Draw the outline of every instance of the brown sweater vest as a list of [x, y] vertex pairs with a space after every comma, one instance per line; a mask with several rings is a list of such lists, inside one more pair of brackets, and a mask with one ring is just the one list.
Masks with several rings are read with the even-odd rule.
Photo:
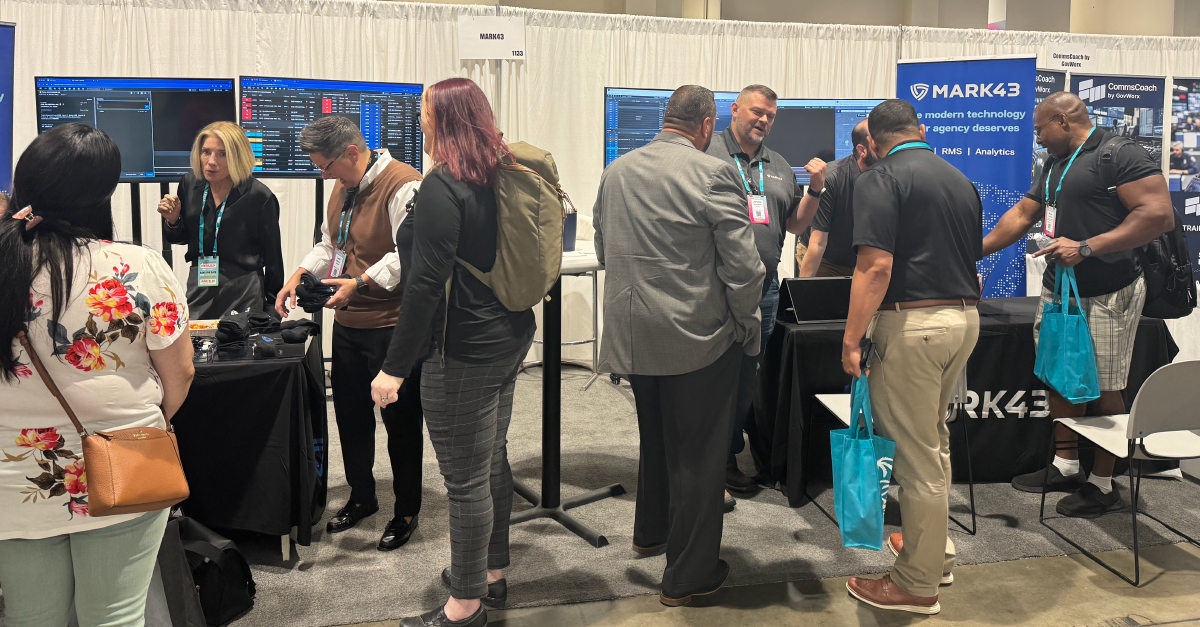
[[[347, 258], [343, 272], [352, 277], [361, 276], [387, 253], [395, 251], [394, 230], [390, 222], [388, 206], [403, 185], [423, 179], [420, 173], [409, 165], [393, 159], [356, 198], [346, 246]], [[369, 280], [371, 288], [367, 294], [354, 294], [347, 308], [334, 313], [336, 321], [345, 327], [367, 329], [383, 328], [396, 325], [403, 288], [398, 284], [391, 292]], [[345, 191], [340, 181], [335, 184], [328, 204], [326, 222], [331, 241], [336, 247], [342, 207], [345, 199]]]

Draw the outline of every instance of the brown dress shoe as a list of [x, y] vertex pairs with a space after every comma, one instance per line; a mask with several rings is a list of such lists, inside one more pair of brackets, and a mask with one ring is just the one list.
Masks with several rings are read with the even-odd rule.
[[[894, 533], [889, 536], [887, 544], [892, 553], [898, 557], [903, 548], [903, 537], [901, 533]], [[947, 572], [942, 574], [940, 585], [951, 585], [954, 581], [954, 576], [952, 572]]]
[[877, 608], [891, 610], [898, 610], [927, 615], [940, 613], [940, 605], [938, 601], [938, 596], [926, 597], [917, 597], [902, 589], [890, 579], [890, 575], [886, 575], [880, 579], [868, 579], [857, 577], [850, 577], [847, 583], [847, 589], [855, 598]]

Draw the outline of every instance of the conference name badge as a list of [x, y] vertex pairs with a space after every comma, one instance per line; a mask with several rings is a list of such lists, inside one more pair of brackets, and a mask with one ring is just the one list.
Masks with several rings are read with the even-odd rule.
[[757, 224], [769, 224], [769, 213], [767, 209], [766, 197], [762, 195], [749, 195], [748, 200], [749, 212], [752, 223]]
[[338, 278], [343, 272], [347, 256], [346, 252], [342, 250], [336, 250], [330, 268], [328, 278]]
[[1045, 214], [1043, 222], [1043, 233], [1048, 237], [1055, 239], [1057, 207], [1051, 204], [1046, 204]]
[[219, 258], [215, 256], [203, 256], [199, 258], [197, 278], [199, 287], [216, 287], [219, 283]]

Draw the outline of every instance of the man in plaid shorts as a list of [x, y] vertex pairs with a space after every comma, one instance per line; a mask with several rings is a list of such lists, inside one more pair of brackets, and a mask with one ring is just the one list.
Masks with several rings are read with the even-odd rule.
[[[982, 244], [985, 256], [1021, 240], [1038, 221], [1044, 221], [1044, 233], [1054, 241], [1034, 254], [1048, 259], [1041, 292], [1042, 303], [1054, 300], [1055, 265], [1074, 267], [1083, 308], [1092, 336], [1101, 392], [1100, 398], [1087, 404], [1072, 404], [1051, 389], [1049, 403], [1052, 418], [1124, 414], [1126, 410], [1121, 393], [1126, 385], [1137, 327], [1146, 295], [1141, 266], [1141, 247], [1174, 227], [1174, 212], [1161, 166], [1145, 150], [1130, 142], [1116, 147], [1109, 170], [1114, 181], [1102, 181], [1100, 162], [1101, 149], [1112, 135], [1092, 125], [1086, 105], [1073, 93], [1057, 92], [1037, 106], [1033, 117], [1036, 139], [1053, 157], [1027, 196], [1005, 214]], [[1098, 448], [1090, 475], [1083, 475], [1076, 450], [1059, 450], [1049, 467], [1013, 478], [1012, 487], [1022, 491], [1040, 493], [1047, 478], [1051, 491], [1073, 492], [1058, 503], [1056, 510], [1063, 516], [1094, 518], [1123, 506], [1120, 495], [1111, 478], [1115, 457]], [[1073, 444], [1077, 434], [1056, 424], [1056, 441]], [[1040, 306], [1033, 330], [1036, 344], [1041, 320]]]

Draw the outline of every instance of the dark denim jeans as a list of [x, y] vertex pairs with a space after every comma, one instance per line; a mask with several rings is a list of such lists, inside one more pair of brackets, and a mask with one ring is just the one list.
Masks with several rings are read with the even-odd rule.
[[736, 463], [734, 457], [745, 448], [745, 440], [743, 434], [752, 406], [758, 371], [765, 355], [767, 344], [775, 325], [780, 287], [777, 272], [771, 272], [764, 281], [760, 310], [762, 317], [760, 333], [760, 352], [754, 356], [743, 355], [740, 370], [732, 442], [727, 464], [732, 466]]

